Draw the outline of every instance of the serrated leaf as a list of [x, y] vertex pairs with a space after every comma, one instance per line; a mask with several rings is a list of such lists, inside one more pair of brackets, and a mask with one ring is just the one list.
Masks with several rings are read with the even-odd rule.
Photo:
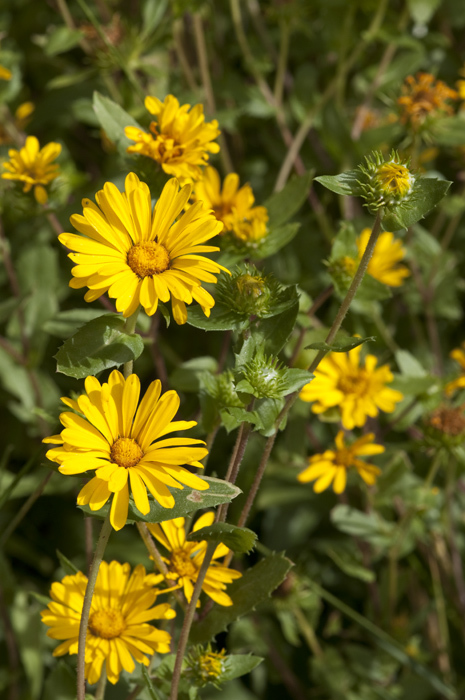
[[305, 200], [311, 187], [313, 176], [313, 172], [309, 171], [303, 175], [291, 178], [282, 190], [274, 194], [263, 203], [268, 210], [270, 230], [281, 226], [287, 222], [300, 208]]
[[231, 622], [244, 615], [269, 598], [271, 594], [282, 582], [293, 565], [291, 561], [281, 554], [272, 554], [253, 567], [247, 570], [241, 578], [234, 581], [228, 586], [228, 593], [233, 601], [233, 606], [225, 607], [215, 604], [209, 613], [193, 627], [190, 636], [190, 643], [205, 643], [209, 641], [220, 632], [226, 629]]
[[63, 554], [57, 549], [56, 552], [61, 566], [67, 575], [74, 575], [79, 573], [79, 569]]
[[376, 341], [376, 337], [368, 337], [364, 338], [345, 338], [338, 340], [339, 339], [334, 340], [330, 345], [325, 342], [316, 342], [309, 345], [304, 349], [322, 350], [329, 352], [347, 352], [366, 342]]
[[101, 126], [110, 140], [116, 144], [121, 154], [125, 155], [128, 147], [134, 143], [125, 136], [124, 131], [125, 127], [132, 126], [142, 129], [139, 123], [117, 104], [108, 98], [95, 91], [93, 97], [93, 108]]
[[124, 332], [125, 320], [122, 316], [115, 314], [106, 314], [89, 322], [63, 344], [55, 356], [57, 360], [57, 371], [72, 377], [79, 379], [98, 374], [104, 370], [119, 366], [131, 360], [135, 360], [142, 354], [144, 347], [141, 337], [137, 334], [128, 334]]
[[[148, 494], [150, 509], [149, 513], [144, 516], [136, 507], [132, 496], [130, 495], [127, 522], [131, 524], [137, 522], [158, 523], [190, 514], [201, 508], [210, 508], [223, 503], [228, 503], [242, 492], [238, 487], [225, 481], [211, 477], [202, 477], [209, 485], [209, 490], [199, 491], [186, 486], [182, 489], [169, 489], [175, 498], [175, 505], [171, 509], [163, 507]], [[92, 511], [89, 506], [78, 506], [86, 515], [102, 519], [106, 518], [112, 504], [108, 503], [97, 511]]]
[[408, 228], [424, 217], [442, 200], [452, 183], [450, 181], [427, 178], [420, 178], [415, 183], [412, 194], [405, 201], [394, 207], [390, 208], [386, 208], [382, 221], [383, 228], [387, 231], [394, 232], [401, 229]]
[[348, 195], [359, 196], [362, 190], [358, 182], [360, 178], [360, 172], [356, 169], [348, 171], [335, 176], [319, 176], [314, 179], [328, 189], [340, 195]]
[[211, 542], [221, 543], [225, 544], [228, 548], [237, 553], [247, 553], [254, 547], [258, 536], [250, 529], [226, 523], [213, 523], [213, 524], [190, 533], [187, 537], [188, 540], [200, 542], [205, 540]]

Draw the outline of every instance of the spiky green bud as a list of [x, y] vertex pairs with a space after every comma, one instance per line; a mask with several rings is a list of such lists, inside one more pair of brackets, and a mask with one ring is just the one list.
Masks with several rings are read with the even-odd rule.
[[357, 181], [361, 189], [361, 195], [365, 200], [365, 205], [373, 215], [382, 207], [392, 207], [408, 200], [412, 197], [413, 189], [415, 182], [415, 175], [409, 170], [409, 160], [403, 161], [397, 152], [393, 150], [387, 162], [380, 151], [375, 151], [365, 158], [365, 164], [357, 166], [360, 176]]

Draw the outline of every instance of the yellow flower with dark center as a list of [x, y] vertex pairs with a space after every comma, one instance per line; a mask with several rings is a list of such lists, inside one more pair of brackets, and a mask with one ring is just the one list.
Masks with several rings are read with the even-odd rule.
[[374, 484], [377, 476], [381, 473], [380, 469], [374, 465], [365, 462], [358, 457], [369, 456], [382, 453], [386, 450], [382, 445], [373, 444], [375, 437], [373, 433], [369, 433], [358, 439], [349, 446], [344, 443], [344, 431], [339, 431], [335, 439], [336, 450], [327, 450], [323, 453], [314, 455], [309, 459], [309, 466], [296, 477], [301, 483], [315, 482], [313, 488], [316, 493], [322, 492], [332, 484], [334, 492], [338, 494], [342, 493], [345, 489], [347, 481], [347, 474], [349, 469], [355, 469], [368, 486]]
[[0, 65], [0, 80], [9, 81], [12, 77], [12, 73], [9, 69], [2, 65]]
[[393, 161], [389, 161], [378, 167], [376, 174], [375, 179], [383, 196], [388, 199], [392, 198], [401, 199], [405, 198], [411, 191], [414, 183], [414, 177], [405, 165]]
[[156, 119], [150, 123], [150, 134], [134, 126], [125, 127], [125, 136], [136, 144], [127, 149], [128, 153], [137, 153], [151, 158], [159, 163], [167, 174], [190, 181], [201, 179], [202, 172], [199, 166], [206, 166], [210, 153], [219, 153], [219, 145], [213, 141], [220, 135], [217, 121], [205, 122], [202, 104], [197, 104], [193, 108], [188, 104], [180, 106], [179, 101], [172, 95], [167, 95], [163, 102], [156, 97], [148, 96], [145, 100], [145, 107]]
[[8, 153], [10, 160], [2, 163], [7, 172], [2, 173], [2, 178], [20, 181], [24, 183], [23, 192], [29, 192], [34, 186], [34, 197], [41, 204], [46, 204], [48, 197], [47, 192], [44, 186], [48, 184], [59, 175], [59, 165], [51, 163], [61, 154], [61, 147], [59, 143], [51, 142], [41, 149], [37, 138], [33, 136], [28, 136], [24, 147], [19, 150], [10, 149]]
[[449, 87], [441, 80], [436, 80], [434, 76], [430, 74], [420, 72], [416, 77], [412, 76], [408, 76], [405, 81], [402, 91], [402, 95], [398, 100], [398, 104], [402, 107], [401, 121], [406, 124], [410, 123], [414, 129], [419, 128], [429, 116], [433, 117], [453, 113], [453, 108], [448, 101], [453, 100], [457, 100], [458, 96], [457, 92]]
[[174, 319], [179, 325], [187, 321], [186, 305], [196, 300], [208, 317], [215, 300], [202, 286], [202, 282], [217, 283], [215, 275], [226, 268], [199, 254], [219, 250], [219, 248], [203, 244], [220, 232], [222, 225], [211, 213], [204, 210], [201, 204], [194, 205], [182, 213], [192, 191], [189, 184], [179, 190], [179, 182], [174, 177], [168, 181], [152, 211], [150, 188], [131, 172], [125, 180], [125, 192], [121, 193], [113, 183], [107, 183], [96, 195], [97, 205], [87, 199], [83, 200], [83, 216], [73, 215], [70, 220], [73, 225], [82, 235], [63, 233], [58, 239], [73, 252], [68, 255], [76, 265], [72, 270], [73, 277], [69, 285], [76, 289], [87, 286], [89, 290], [84, 297], [89, 303], [108, 291], [110, 297], [116, 299], [116, 308], [126, 317], [132, 315], [141, 303], [148, 315], [155, 314], [159, 302], [171, 301]]
[[[407, 267], [398, 264], [404, 257], [406, 252], [400, 240], [395, 238], [392, 232], [383, 232], [379, 237], [372, 256], [368, 264], [367, 273], [379, 281], [389, 286], [396, 287], [402, 285], [404, 280], [410, 273]], [[361, 235], [356, 241], [360, 260], [366, 248], [371, 234], [371, 229], [367, 228], [361, 231]]]
[[[185, 518], [177, 518], [157, 524], [148, 524], [149, 530], [170, 554], [169, 558], [164, 558], [169, 571], [166, 579], [177, 581], [183, 588], [187, 601], [191, 600], [194, 586], [204, 559], [207, 546], [207, 541], [193, 542], [186, 540]], [[223, 544], [219, 544], [215, 551], [202, 586], [202, 590], [219, 605], [229, 606], [234, 603], [226, 592], [226, 585], [241, 576], [240, 572], [225, 567], [215, 560], [228, 554], [230, 550]], [[196, 531], [212, 524], [214, 520], [214, 514], [210, 512], [201, 516], [196, 522], [192, 531]]]
[[452, 358], [459, 364], [463, 371], [463, 375], [448, 383], [445, 388], [446, 394], [451, 394], [457, 389], [461, 388], [465, 388], [465, 342], [462, 342], [461, 347], [453, 349], [450, 353], [450, 357]]
[[332, 353], [321, 361], [315, 372], [315, 379], [301, 390], [300, 397], [303, 401], [313, 402], [312, 411], [318, 414], [336, 408], [340, 411], [342, 424], [345, 429], [350, 430], [357, 426], [361, 427], [365, 424], [367, 417], [376, 417], [380, 411], [391, 412], [395, 410], [396, 403], [403, 399], [402, 393], [387, 386], [394, 378], [387, 364], [376, 369], [377, 359], [374, 355], [366, 355], [364, 366], [360, 365], [361, 345], [346, 353]]
[[203, 202], [206, 208], [213, 210], [217, 219], [223, 222], [224, 226], [223, 233], [230, 232], [242, 241], [257, 241], [263, 238], [267, 233], [268, 214], [266, 208], [262, 206], [253, 207], [255, 200], [252, 189], [248, 183], [239, 188], [239, 177], [235, 172], [227, 175], [222, 186], [218, 172], [214, 167], [208, 167], [205, 171], [203, 179], [196, 183], [193, 195], [194, 200]]
[[[85, 678], [93, 685], [101, 677], [104, 661], [108, 680], [113, 684], [117, 683], [122, 669], [131, 674], [135, 668], [134, 660], [147, 666], [154, 653], [169, 653], [171, 638], [168, 632], [160, 630], [148, 623], [154, 620], [172, 620], [176, 612], [166, 603], [153, 606], [160, 592], [153, 587], [158, 578], [155, 574], [146, 575], [145, 567], [138, 565], [131, 574], [130, 564], [111, 563], [101, 562], [91, 606], [86, 640], [85, 667]], [[59, 640], [64, 640], [53, 652], [54, 656], [77, 654], [79, 628], [87, 580], [82, 572], [69, 576], [65, 576], [61, 582], [53, 582], [50, 593], [52, 601], [41, 614], [43, 623], [48, 626], [47, 636]]]
[[110, 521], [115, 530], [121, 529], [127, 521], [130, 486], [137, 509], [144, 515], [150, 511], [147, 489], [161, 506], [169, 509], [174, 506], [175, 500], [168, 487], [182, 489], [184, 484], [198, 490], [208, 490], [209, 484], [180, 465], [184, 464], [202, 468], [201, 459], [207, 455], [203, 441], [186, 437], [164, 437], [170, 433], [190, 428], [196, 425], [196, 421], [172, 421], [181, 403], [176, 391], [169, 391], [161, 395], [161, 383], [158, 379], [151, 383], [139, 406], [140, 380], [134, 373], [126, 379], [116, 370], [110, 374], [108, 383], [101, 384], [95, 377], [89, 376], [85, 381], [86, 392], [76, 400], [62, 398], [63, 403], [74, 411], [62, 413], [59, 418], [64, 428], [60, 434], [44, 439], [45, 443], [60, 445], [46, 452], [48, 459], [58, 463], [60, 472], [69, 476], [95, 470], [95, 475], [80, 491], [77, 501], [78, 505], [89, 505], [92, 511], [100, 510], [113, 494]]

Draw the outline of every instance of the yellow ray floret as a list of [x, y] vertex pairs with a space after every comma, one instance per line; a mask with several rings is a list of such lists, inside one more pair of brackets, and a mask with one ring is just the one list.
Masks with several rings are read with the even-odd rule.
[[60, 143], [50, 142], [41, 149], [37, 138], [33, 136], [28, 136], [24, 147], [19, 150], [10, 149], [8, 153], [10, 160], [3, 162], [3, 167], [7, 172], [2, 173], [2, 178], [24, 182], [23, 192], [29, 192], [34, 186], [34, 195], [37, 201], [42, 204], [46, 203], [48, 196], [44, 186], [48, 184], [59, 175], [59, 165], [51, 163], [61, 154], [61, 147]]
[[[164, 559], [168, 568], [167, 580], [175, 580], [182, 586], [186, 599], [190, 602], [196, 580], [205, 556], [207, 541], [193, 542], [186, 540], [185, 518], [177, 518], [157, 524], [148, 524], [149, 530], [171, 555]], [[225, 592], [226, 586], [234, 580], [241, 577], [241, 573], [222, 565], [215, 560], [228, 554], [230, 550], [222, 543], [216, 549], [214, 553], [201, 589], [213, 600], [221, 606], [231, 606], [233, 602], [229, 595]], [[210, 512], [201, 516], [196, 522], [192, 531], [196, 531], [212, 524], [214, 520], [214, 514]]]
[[[389, 286], [397, 287], [402, 285], [404, 280], [410, 273], [407, 267], [399, 264], [404, 257], [406, 252], [400, 240], [395, 238], [392, 232], [383, 232], [379, 237], [372, 256], [368, 264], [367, 273], [379, 281]], [[356, 241], [360, 260], [366, 248], [371, 234], [371, 229], [367, 228], [361, 231], [361, 235]]]
[[369, 433], [358, 439], [349, 446], [344, 443], [344, 431], [339, 431], [335, 439], [336, 450], [328, 450], [321, 454], [313, 455], [309, 460], [309, 466], [302, 472], [297, 477], [300, 482], [305, 483], [315, 481], [313, 488], [316, 493], [322, 492], [332, 484], [334, 492], [338, 494], [342, 493], [345, 489], [347, 481], [347, 473], [349, 469], [355, 469], [368, 486], [374, 484], [377, 476], [381, 473], [380, 469], [374, 465], [365, 462], [358, 457], [380, 454], [386, 450], [382, 445], [373, 444], [375, 437], [373, 433]]
[[200, 203], [182, 213], [191, 193], [189, 184], [179, 190], [179, 182], [174, 178], [168, 181], [153, 209], [149, 188], [132, 172], [126, 177], [125, 192], [121, 193], [114, 184], [108, 182], [96, 196], [97, 205], [87, 199], [83, 200], [83, 216], [73, 215], [70, 220], [73, 225], [82, 235], [64, 233], [59, 236], [61, 243], [73, 251], [68, 257], [77, 264], [72, 270], [73, 278], [69, 285], [74, 288], [89, 287], [84, 299], [90, 303], [106, 292], [116, 300], [116, 308], [126, 317], [132, 315], [141, 303], [148, 315], [156, 313], [159, 301], [167, 302], [171, 299], [174, 320], [180, 325], [187, 321], [186, 305], [196, 300], [208, 317], [215, 300], [202, 286], [202, 282], [217, 283], [215, 275], [226, 268], [199, 254], [220, 250], [204, 243], [219, 233], [222, 227], [211, 212], [205, 211]]
[[161, 395], [161, 384], [159, 380], [152, 382], [139, 405], [140, 381], [134, 373], [126, 379], [116, 370], [110, 374], [108, 383], [101, 384], [95, 377], [88, 376], [85, 382], [86, 393], [80, 396], [76, 402], [65, 398], [61, 401], [76, 412], [65, 412], [60, 415], [60, 421], [64, 427], [61, 434], [44, 439], [45, 443], [60, 445], [47, 451], [47, 458], [58, 463], [60, 472], [69, 476], [95, 470], [95, 475], [80, 491], [77, 501], [78, 505], [89, 505], [92, 511], [100, 510], [113, 495], [109, 520], [116, 531], [125, 525], [127, 519], [130, 489], [138, 510], [144, 515], [150, 511], [147, 491], [165, 508], [173, 508], [175, 500], [168, 487], [183, 489], [183, 484], [198, 490], [209, 489], [208, 483], [186, 469], [181, 465], [202, 466], [199, 461], [208, 454], [203, 441], [185, 437], [164, 437], [170, 433], [190, 428], [196, 425], [195, 421], [172, 421], [181, 403], [176, 391], [169, 391]]
[[[91, 685], [98, 682], [105, 662], [107, 679], [113, 684], [117, 683], [122, 669], [131, 674], [135, 669], [134, 660], [147, 666], [154, 653], [169, 653], [171, 637], [168, 632], [160, 630], [148, 623], [154, 620], [169, 620], [175, 618], [175, 611], [166, 603], [153, 606], [160, 592], [153, 587], [160, 578], [153, 574], [146, 575], [145, 567], [138, 565], [131, 574], [130, 564], [111, 563], [101, 562], [90, 611], [85, 653], [85, 676]], [[79, 571], [76, 575], [64, 577], [62, 581], [53, 583], [50, 592], [52, 601], [41, 614], [43, 623], [49, 627], [47, 635], [62, 642], [54, 651], [54, 656], [77, 654], [79, 628], [85, 592], [87, 585], [87, 577]]]
[[457, 389], [461, 388], [465, 388], [465, 342], [463, 342], [460, 348], [453, 349], [450, 353], [450, 357], [454, 359], [460, 366], [463, 371], [462, 375], [456, 379], [448, 383], [445, 388], [446, 394], [450, 395], [452, 393]]
[[219, 145], [214, 141], [220, 134], [217, 121], [205, 122], [202, 104], [198, 104], [191, 108], [189, 104], [181, 105], [173, 95], [167, 95], [163, 102], [156, 97], [148, 96], [145, 100], [145, 107], [156, 119], [150, 123], [149, 133], [131, 125], [125, 128], [125, 136], [136, 143], [127, 149], [128, 153], [135, 153], [149, 157], [158, 162], [166, 173], [187, 181], [198, 180], [202, 175], [201, 167], [207, 164], [209, 153], [219, 153]]
[[323, 413], [332, 408], [339, 408], [343, 427], [348, 430], [364, 425], [368, 417], [376, 417], [380, 411], [391, 412], [395, 410], [396, 403], [403, 399], [402, 393], [385, 385], [393, 381], [393, 376], [387, 364], [377, 368], [377, 358], [372, 355], [366, 355], [364, 367], [360, 363], [361, 345], [346, 353], [332, 353], [323, 359], [315, 372], [315, 379], [301, 389], [300, 398], [305, 401], [313, 402], [312, 409], [313, 413]]
[[218, 172], [214, 167], [208, 167], [205, 171], [203, 178], [195, 184], [195, 189], [193, 195], [194, 200], [203, 202], [206, 208], [214, 211], [216, 218], [224, 224], [224, 232], [230, 232], [236, 237], [245, 242], [260, 240], [267, 235], [268, 212], [264, 206], [253, 206], [255, 200], [252, 189], [248, 183], [239, 188], [239, 176], [235, 173], [231, 173], [226, 176], [222, 186]]

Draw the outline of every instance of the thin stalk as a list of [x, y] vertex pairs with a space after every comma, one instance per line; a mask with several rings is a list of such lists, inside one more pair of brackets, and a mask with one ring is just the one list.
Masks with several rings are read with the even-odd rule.
[[446, 674], [447, 681], [450, 682], [450, 677], [451, 666], [449, 652], [449, 648], [450, 642], [446, 608], [444, 596], [438, 564], [434, 556], [429, 551], [428, 560], [432, 582], [438, 622], [439, 642], [438, 646], [439, 650], [438, 660], [443, 668], [440, 669]]
[[0, 550], [3, 549], [7, 541], [24, 518], [39, 497], [40, 497], [49, 481], [55, 472], [50, 471], [45, 477], [33, 493], [29, 497], [20, 509], [16, 515], [10, 522], [8, 526], [4, 531], [2, 536], [0, 539]]
[[[124, 332], [129, 335], [133, 334], [135, 330], [138, 316], [140, 311], [140, 305], [133, 314], [127, 318], [125, 324], [124, 328]], [[124, 364], [123, 371], [125, 379], [126, 379], [132, 374], [133, 370], [133, 360], [129, 360], [128, 362]]]
[[173, 22], [173, 36], [176, 53], [187, 83], [189, 88], [192, 92], [197, 92], [199, 88], [196, 81], [188, 59], [184, 51], [183, 40], [183, 21], [181, 17]]
[[84, 517], [85, 543], [85, 551], [87, 571], [89, 573], [92, 562], [93, 542], [93, 517]]
[[177, 700], [183, 660], [191, 628], [195, 613], [197, 602], [199, 598], [204, 580], [213, 555], [217, 545], [215, 542], [209, 542], [205, 554], [194, 588], [191, 600], [188, 606], [184, 619], [183, 625], [179, 639], [174, 668], [170, 696], [170, 700]]
[[[316, 312], [332, 295], [334, 291], [334, 286], [331, 284], [317, 297], [308, 311], [307, 316], [311, 319]], [[303, 327], [301, 330], [295, 346], [291, 357], [288, 364], [293, 367], [302, 347], [304, 341], [305, 333], [307, 329]]]
[[292, 611], [296, 620], [301, 633], [305, 640], [311, 652], [317, 657], [322, 657], [323, 652], [313, 629], [309, 623], [301, 608], [295, 607]]
[[151, 342], [150, 347], [152, 358], [159, 378], [165, 390], [167, 389], [169, 384], [168, 379], [168, 373], [164, 359], [159, 347], [158, 339], [158, 335], [161, 317], [161, 315], [158, 311], [152, 318], [150, 329]]
[[77, 674], [77, 700], [85, 700], [86, 691], [85, 682], [85, 651], [87, 631], [90, 611], [95, 586], [100, 566], [112, 529], [110, 521], [110, 514], [108, 514], [103, 523], [95, 551], [89, 574], [88, 581], [84, 598], [79, 630], [78, 645]]
[[[176, 586], [176, 582], [169, 579], [169, 571], [160, 554], [154, 540], [151, 535], [146, 524], [138, 521], [137, 528], [144, 543], [158, 570], [164, 575], [169, 586]], [[186, 609], [186, 604], [182, 595], [177, 589], [173, 591], [177, 601], [184, 610]]]
[[289, 49], [289, 45], [291, 30], [290, 21], [282, 20], [280, 30], [280, 48], [276, 76], [274, 90], [274, 97], [277, 104], [281, 105], [282, 101], [284, 86], [284, 81], [286, 73]]
[[105, 663], [102, 667], [101, 675], [98, 683], [94, 700], [104, 700], [107, 679]]
[[60, 223], [55, 213], [49, 210], [46, 213], [47, 218], [51, 226], [57, 235], [58, 236], [62, 234], [63, 232], [63, 228]]
[[[243, 422], [241, 425], [238, 432], [232, 458], [231, 458], [225, 480], [233, 484], [235, 483], [251, 432], [251, 424]], [[229, 507], [229, 503], [226, 503], [219, 506], [216, 516], [216, 522], [224, 522], [226, 519]]]
[[[57, 0], [57, 6], [60, 13], [67, 27], [72, 30], [75, 30], [76, 28], [73, 18], [65, 0]], [[88, 55], [92, 55], [92, 49], [88, 41], [84, 37], [80, 39], [79, 44], [82, 50]]]

